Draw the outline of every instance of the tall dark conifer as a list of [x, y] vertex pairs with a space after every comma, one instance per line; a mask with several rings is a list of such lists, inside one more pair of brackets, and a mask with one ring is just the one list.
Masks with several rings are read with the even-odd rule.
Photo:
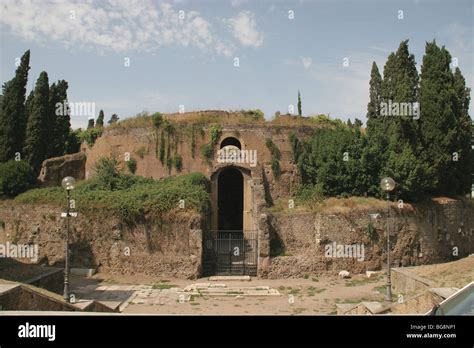
[[16, 152], [22, 152], [23, 143], [25, 138], [26, 119], [25, 106], [25, 102], [26, 88], [28, 77], [30, 54], [29, 50], [22, 55], [20, 63], [17, 69], [14, 78], [3, 85], [3, 93], [2, 111], [0, 114], [0, 162], [7, 161], [14, 158]]
[[48, 157], [54, 157], [63, 155], [65, 152], [65, 145], [68, 139], [70, 131], [70, 120], [69, 109], [67, 106], [67, 95], [68, 83], [64, 80], [59, 80], [58, 82], [53, 84], [50, 89], [50, 106], [51, 122], [53, 129], [51, 143], [52, 146]]
[[453, 84], [455, 95], [456, 96], [454, 109], [456, 120], [456, 145], [458, 157], [458, 161], [453, 162], [454, 169], [453, 184], [456, 184], [456, 192], [460, 194], [465, 194], [470, 192], [472, 183], [472, 174], [474, 171], [474, 152], [472, 151], [471, 138], [471, 133], [472, 121], [469, 115], [468, 111], [470, 100], [470, 88], [466, 87], [465, 80], [459, 68], [455, 68]]
[[99, 127], [103, 127], [104, 123], [104, 114], [103, 110], [100, 110], [99, 115], [96, 121], [96, 126]]
[[450, 66], [451, 58], [449, 53], [444, 47], [439, 48], [434, 40], [427, 43], [421, 70], [420, 97], [421, 121], [420, 126], [422, 145], [421, 157], [430, 170], [430, 191], [434, 193], [445, 193], [456, 190], [456, 185], [453, 181], [453, 172], [455, 156], [453, 153], [459, 151], [457, 144], [457, 121], [455, 115], [455, 103], [457, 99], [453, 85], [454, 79]]
[[49, 135], [51, 128], [49, 112], [50, 112], [49, 95], [49, 83], [47, 74], [44, 70], [40, 75], [36, 83], [33, 100], [31, 108], [31, 113], [28, 118], [28, 119], [24, 151], [26, 159], [37, 173], [39, 170], [43, 161], [47, 158]]

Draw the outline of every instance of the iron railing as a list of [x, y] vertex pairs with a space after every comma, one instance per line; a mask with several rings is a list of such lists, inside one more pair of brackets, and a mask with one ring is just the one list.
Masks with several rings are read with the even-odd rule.
[[241, 230], [209, 230], [204, 233], [203, 240], [204, 244], [203, 257], [203, 266], [204, 276], [213, 275], [246, 275], [257, 276], [257, 256], [258, 244], [257, 231]]

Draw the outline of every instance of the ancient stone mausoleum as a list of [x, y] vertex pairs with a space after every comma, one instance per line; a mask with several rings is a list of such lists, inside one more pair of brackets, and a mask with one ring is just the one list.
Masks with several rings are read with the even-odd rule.
[[[195, 212], [179, 211], [159, 222], [145, 221], [128, 232], [117, 219], [104, 219], [99, 216], [80, 214], [74, 224], [75, 266], [124, 273], [139, 272], [154, 275], [193, 278], [205, 275], [244, 274], [274, 278], [305, 277], [323, 272], [337, 272], [343, 269], [355, 273], [381, 269], [386, 262], [384, 247], [386, 203], [374, 200], [373, 205], [354, 206], [353, 201], [341, 202], [335, 207], [326, 205], [324, 210], [271, 208], [276, 200], [286, 206], [301, 180], [295, 163], [290, 138], [291, 133], [301, 140], [312, 137], [318, 124], [305, 118], [282, 116], [272, 121], [254, 119], [241, 112], [206, 111], [193, 113], [168, 115], [158, 127], [147, 117], [129, 119], [106, 128], [101, 136], [92, 145], [82, 144], [81, 154], [44, 161], [41, 179], [46, 185], [57, 185], [62, 176], [72, 175], [81, 180], [93, 177], [95, 164], [102, 157], [117, 156], [125, 172], [130, 170], [127, 161], [136, 161], [136, 175], [157, 179], [187, 173], [200, 172], [206, 175], [210, 184], [211, 211], [208, 217]], [[434, 199], [430, 201], [404, 205], [405, 209], [392, 208], [392, 229], [391, 244], [392, 266], [397, 267], [443, 262], [466, 256], [474, 251], [474, 204], [473, 200]], [[19, 241], [38, 243], [43, 257], [52, 265], [62, 259], [62, 249], [48, 241], [62, 238], [55, 218], [46, 219], [52, 210], [49, 206], [0, 206], [0, 219], [6, 223], [0, 231], [0, 241], [14, 238]], [[364, 245], [364, 259], [326, 257], [325, 246], [334, 244], [343, 245]], [[130, 248], [133, 253], [125, 258], [123, 248]], [[27, 216], [19, 222], [19, 216], [26, 211]], [[453, 256], [453, 247], [460, 251]], [[367, 233], [370, 221], [372, 233]]]
[[[270, 206], [273, 200], [283, 196], [289, 197], [300, 179], [293, 159], [289, 135], [292, 132], [299, 137], [311, 136], [313, 128], [289, 117], [286, 123], [270, 122], [252, 120], [246, 121], [241, 114], [218, 111], [205, 111], [197, 113], [168, 115], [166, 119], [173, 123], [173, 129], [128, 125], [106, 128], [102, 136], [98, 138], [92, 147], [83, 144], [82, 149], [86, 155], [85, 178], [92, 176], [95, 163], [100, 157], [114, 155], [126, 166], [126, 161], [132, 158], [137, 162], [136, 175], [158, 179], [179, 174], [195, 172], [202, 172], [209, 178], [211, 185], [210, 189], [212, 212], [203, 230], [204, 259], [203, 261], [204, 273], [246, 273], [256, 275], [258, 264], [265, 265], [264, 259], [269, 257], [269, 242], [259, 229], [259, 220], [265, 206]], [[160, 158], [160, 148], [165, 147], [168, 157], [170, 153], [181, 156], [182, 168], [176, 168]], [[206, 157], [201, 149], [206, 146], [211, 149], [211, 155]], [[216, 250], [217, 255], [206, 254], [206, 248]], [[206, 123], [199, 121], [209, 117], [215, 122]]]

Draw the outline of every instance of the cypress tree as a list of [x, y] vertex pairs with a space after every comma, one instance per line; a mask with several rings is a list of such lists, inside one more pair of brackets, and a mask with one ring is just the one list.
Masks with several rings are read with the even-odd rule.
[[[34, 90], [31, 90], [30, 93], [27, 98], [25, 104], [25, 108], [26, 118], [28, 121], [29, 115], [30, 115], [32, 111], [32, 107], [34, 98]], [[26, 135], [26, 131], [25, 129], [25, 133]]]
[[67, 106], [67, 95], [68, 83], [64, 80], [60, 80], [51, 86], [50, 91], [50, 106], [51, 124], [54, 126], [50, 143], [51, 147], [48, 157], [53, 157], [65, 155], [65, 147], [69, 137], [70, 129], [70, 120], [69, 109]]
[[28, 77], [30, 54], [29, 49], [23, 55], [19, 66], [16, 71], [14, 78], [3, 85], [3, 93], [2, 111], [0, 114], [0, 161], [6, 161], [13, 158], [16, 152], [22, 152], [23, 143], [25, 138], [26, 119], [25, 108], [25, 100], [26, 88]]
[[[399, 47], [395, 53], [390, 54], [384, 69], [384, 78], [382, 82], [382, 98], [384, 103], [413, 103], [417, 101], [418, 77], [414, 55], [409, 53], [408, 48], [408, 39], [400, 43]], [[399, 115], [393, 116], [385, 116], [386, 129], [385, 130], [388, 136], [390, 151], [400, 151], [408, 141], [412, 146], [413, 151], [417, 146], [417, 126], [412, 115], [405, 116]]]
[[361, 160], [364, 165], [362, 166], [367, 182], [366, 186], [369, 194], [376, 195], [378, 190], [379, 175], [387, 160], [384, 155], [387, 149], [388, 144], [387, 135], [385, 130], [387, 119], [380, 116], [380, 108], [382, 100], [382, 79], [377, 64], [373, 61], [371, 72], [371, 76], [369, 84], [369, 102], [367, 106], [367, 143], [364, 148]]
[[457, 123], [454, 110], [456, 97], [453, 85], [453, 75], [450, 69], [451, 56], [444, 47], [439, 48], [434, 40], [427, 43], [421, 70], [420, 96], [421, 122], [421, 134], [423, 149], [421, 153], [422, 158], [430, 170], [430, 191], [437, 194], [452, 192], [457, 186], [453, 180], [453, 153], [458, 151], [456, 129]]
[[456, 152], [459, 160], [453, 162], [454, 169], [453, 178], [453, 182], [456, 186], [455, 188], [457, 193], [464, 194], [470, 192], [472, 183], [472, 173], [474, 170], [474, 161], [471, 140], [471, 133], [472, 121], [469, 115], [468, 111], [470, 100], [470, 88], [467, 88], [465, 81], [460, 69], [456, 67], [453, 78], [453, 85], [455, 96], [456, 96], [454, 110], [456, 121], [455, 129], [456, 127]]
[[[396, 52], [390, 54], [384, 69], [384, 77], [381, 85], [382, 97], [386, 110], [390, 112], [391, 105], [397, 105], [399, 114], [391, 113], [382, 117], [382, 125], [376, 133], [383, 139], [382, 144], [387, 145], [380, 153], [382, 165], [379, 177], [390, 175], [398, 184], [398, 189], [401, 196], [414, 199], [424, 192], [427, 186], [427, 169], [424, 164], [416, 160], [421, 147], [419, 136], [419, 119], [415, 119], [414, 108], [417, 101], [419, 78], [414, 55], [409, 53], [407, 40], [401, 42]], [[412, 114], [402, 115], [401, 110], [406, 111], [412, 110]], [[382, 106], [379, 111], [382, 115]]]
[[386, 144], [384, 144], [385, 137], [385, 133], [381, 129], [383, 120], [380, 116], [380, 107], [382, 99], [382, 79], [378, 69], [377, 64], [373, 61], [371, 72], [371, 78], [369, 84], [369, 102], [367, 106], [367, 127], [368, 135], [370, 139], [373, 144], [379, 147], [379, 150], [383, 150], [386, 148]]
[[36, 83], [33, 100], [31, 108], [31, 113], [28, 118], [24, 151], [26, 159], [37, 173], [40, 168], [43, 160], [47, 158], [48, 145], [50, 129], [51, 129], [49, 111], [50, 113], [49, 94], [49, 83], [47, 74], [44, 70], [40, 75]]
[[103, 127], [104, 123], [104, 114], [103, 110], [100, 110], [99, 115], [96, 121], [96, 126], [99, 127]]
[[299, 90], [298, 92], [298, 105], [297, 103], [298, 111], [298, 115], [301, 116], [302, 116], [302, 111], [301, 96]]

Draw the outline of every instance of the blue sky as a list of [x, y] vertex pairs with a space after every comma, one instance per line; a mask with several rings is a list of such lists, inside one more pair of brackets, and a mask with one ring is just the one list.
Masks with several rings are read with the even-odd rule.
[[[69, 82], [69, 101], [95, 103], [96, 114], [103, 108], [107, 119], [115, 112], [123, 119], [143, 111], [177, 112], [181, 104], [187, 111], [204, 109], [262, 109], [268, 119], [277, 111], [287, 112], [289, 105], [296, 105], [297, 91], [301, 91], [304, 115], [330, 113], [331, 117], [365, 119], [371, 63], [375, 60], [381, 70], [389, 53], [395, 50], [403, 39], [410, 39], [409, 46], [420, 68], [426, 41], [437, 40], [438, 44], [446, 46], [458, 63], [470, 88], [474, 79], [474, 2], [470, 0], [440, 1], [421, 0], [393, 1], [389, 0], [313, 1], [247, 1], [243, 0], [213, 1], [149, 1], [145, 0], [75, 1], [18, 1], [0, 0], [1, 55], [0, 82], [5, 82], [14, 75], [15, 59], [31, 48], [31, 66], [28, 89], [32, 89], [40, 71], [47, 71], [51, 82], [62, 78]], [[73, 127], [85, 127], [88, 116], [72, 116]], [[239, 67], [234, 66], [235, 57], [239, 58]], [[130, 66], [125, 66], [126, 58], [130, 58]], [[343, 66], [344, 58], [348, 58], [348, 66]]]

